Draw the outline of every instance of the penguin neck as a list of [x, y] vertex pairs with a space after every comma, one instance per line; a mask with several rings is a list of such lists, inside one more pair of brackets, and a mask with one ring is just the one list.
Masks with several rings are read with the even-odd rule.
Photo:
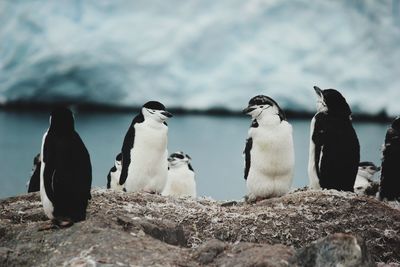
[[178, 163], [172, 166], [170, 166], [170, 170], [176, 170], [174, 171], [188, 169], [188, 165], [186, 163], [182, 162]]
[[253, 120], [257, 121], [258, 125], [261, 126], [272, 126], [279, 125], [281, 122], [281, 120], [279, 116], [277, 115], [273, 115], [267, 114], [269, 115], [263, 115], [256, 117], [258, 118], [253, 118]]
[[359, 170], [357, 174], [357, 175], [362, 177], [368, 180], [372, 180], [373, 174], [372, 174], [367, 171], [363, 170]]
[[157, 120], [150, 118], [145, 118], [144, 122], [143, 123], [152, 128], [158, 129], [162, 128], [167, 127], [164, 123], [165, 122]]

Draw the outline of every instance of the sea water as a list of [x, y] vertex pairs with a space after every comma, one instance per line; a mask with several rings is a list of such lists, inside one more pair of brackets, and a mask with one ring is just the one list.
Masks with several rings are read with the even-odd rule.
[[[169, 152], [182, 151], [190, 155], [192, 159], [192, 164], [196, 174], [198, 196], [208, 196], [218, 200], [229, 199], [241, 199], [246, 193], [246, 186], [244, 178], [244, 163], [243, 152], [250, 122], [250, 117], [237, 117], [194, 115], [176, 115], [168, 121], [169, 129]], [[12, 111], [0, 111], [0, 198], [27, 193], [27, 184], [31, 174], [34, 156], [40, 152], [41, 142], [43, 134], [48, 129], [49, 117], [48, 112]], [[76, 129], [86, 145], [91, 157], [93, 172], [93, 179], [92, 186], [97, 187], [105, 187], [108, 171], [113, 166], [115, 157], [120, 151], [125, 134], [135, 114], [131, 113], [86, 113], [75, 113]], [[308, 184], [307, 170], [309, 139], [309, 120], [288, 120], [293, 125], [295, 150], [295, 173], [292, 187], [302, 187]], [[372, 161], [380, 165], [381, 148], [388, 125], [377, 123], [354, 123], [360, 141], [362, 161]]]

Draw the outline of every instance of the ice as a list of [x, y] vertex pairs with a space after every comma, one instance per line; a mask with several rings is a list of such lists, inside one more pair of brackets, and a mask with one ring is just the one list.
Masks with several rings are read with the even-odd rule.
[[385, 1], [340, 0], [336, 1], [304, 0], [218, 0], [172, 1], [153, 0], [49, 1], [1, 1], [0, 9], [0, 103], [19, 101], [88, 103], [121, 106], [138, 106], [151, 99], [159, 100], [168, 106], [195, 109], [205, 109], [219, 107], [236, 110], [244, 108], [250, 98], [258, 94], [267, 94], [279, 102], [285, 108], [301, 111], [311, 111], [315, 110], [313, 86], [339, 89], [352, 105], [354, 111], [372, 114], [385, 110], [391, 115], [400, 114], [400, 78], [400, 7], [399, 0]]

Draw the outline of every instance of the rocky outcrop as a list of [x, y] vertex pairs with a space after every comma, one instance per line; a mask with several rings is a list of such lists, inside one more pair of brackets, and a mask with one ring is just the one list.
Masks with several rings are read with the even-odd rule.
[[239, 202], [235, 205], [229, 205], [208, 199], [177, 199], [148, 194], [115, 192], [98, 189], [93, 191], [87, 220], [65, 229], [41, 230], [48, 222], [42, 210], [37, 193], [0, 200], [0, 266], [170, 266], [339, 266], [374, 266], [376, 262], [387, 263], [400, 262], [400, 211], [382, 202], [366, 197], [358, 197], [354, 194], [334, 191], [296, 191], [280, 198], [269, 199], [253, 204]]

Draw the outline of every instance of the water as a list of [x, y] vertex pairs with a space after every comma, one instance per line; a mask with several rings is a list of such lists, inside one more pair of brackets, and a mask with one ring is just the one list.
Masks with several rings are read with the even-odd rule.
[[[169, 122], [169, 153], [182, 150], [191, 156], [196, 174], [198, 196], [209, 196], [215, 199], [238, 199], [245, 195], [245, 181], [243, 177], [243, 159], [242, 154], [250, 121], [249, 117], [218, 117], [185, 115], [173, 117]], [[33, 158], [40, 150], [42, 136], [48, 127], [48, 112], [10, 112], [0, 111], [0, 198], [21, 194], [27, 191], [26, 184], [30, 176]], [[116, 154], [120, 151], [123, 139], [134, 114], [124, 113], [81, 113], [76, 115], [76, 129], [85, 143], [91, 155], [93, 171], [93, 186], [105, 187], [107, 173], [112, 166]], [[307, 169], [309, 137], [309, 120], [292, 120], [296, 157], [295, 175], [293, 187], [301, 187], [308, 184]], [[355, 127], [360, 140], [361, 148], [361, 159], [371, 161], [379, 164], [381, 155], [380, 151], [387, 128], [387, 124], [367, 123], [355, 123]]]

